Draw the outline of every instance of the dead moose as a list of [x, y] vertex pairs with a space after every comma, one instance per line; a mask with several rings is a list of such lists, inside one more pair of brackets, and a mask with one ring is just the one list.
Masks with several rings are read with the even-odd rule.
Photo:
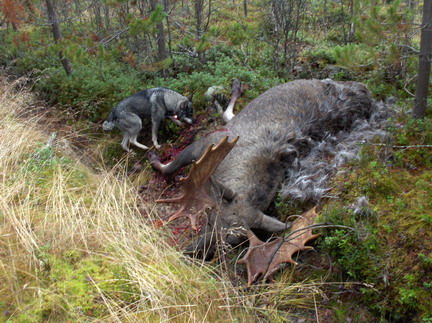
[[[337, 82], [328, 80], [298, 80], [277, 86], [265, 92], [252, 101], [237, 115], [222, 128], [189, 145], [173, 162], [163, 165], [155, 153], [149, 153], [150, 164], [165, 175], [170, 175], [186, 165], [193, 164], [187, 178], [183, 180], [183, 193], [179, 198], [158, 201], [180, 203], [180, 209], [168, 221], [184, 216], [190, 217], [192, 228], [196, 229], [198, 217], [206, 214], [207, 220], [205, 225], [201, 228], [199, 237], [187, 248], [187, 252], [196, 256], [212, 257], [217, 244], [237, 245], [249, 237], [249, 249], [246, 255], [240, 262], [247, 264], [249, 285], [261, 274], [266, 277], [275, 271], [280, 263], [293, 261], [291, 257], [296, 251], [307, 249], [304, 243], [316, 237], [310, 230], [301, 232], [303, 228], [312, 223], [317, 215], [313, 209], [299, 217], [293, 224], [282, 222], [264, 213], [270, 206], [287, 174], [287, 169], [296, 161], [310, 153], [310, 142], [322, 140], [326, 136], [348, 130], [357, 119], [367, 119], [376, 106], [368, 90], [363, 84], [356, 82]], [[281, 232], [290, 227], [299, 233], [295, 238], [289, 241], [280, 238], [264, 243], [257, 238], [252, 230], [259, 229], [271, 232]]]

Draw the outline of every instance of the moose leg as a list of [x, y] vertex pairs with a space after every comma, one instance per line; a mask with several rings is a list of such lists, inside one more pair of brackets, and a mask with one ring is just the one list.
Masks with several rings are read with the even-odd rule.
[[231, 98], [229, 104], [227, 108], [223, 114], [223, 120], [226, 122], [230, 121], [235, 115], [233, 114], [233, 110], [236, 102], [240, 97], [242, 95], [243, 91], [240, 80], [236, 79], [232, 81], [232, 89]]
[[197, 141], [198, 144], [194, 143], [183, 150], [175, 160], [165, 165], [160, 162], [160, 158], [157, 154], [153, 152], [149, 152], [148, 156], [151, 166], [159, 171], [165, 175], [170, 175], [172, 174], [181, 168], [191, 164], [194, 160], [198, 160], [201, 156], [205, 147], [201, 147]]

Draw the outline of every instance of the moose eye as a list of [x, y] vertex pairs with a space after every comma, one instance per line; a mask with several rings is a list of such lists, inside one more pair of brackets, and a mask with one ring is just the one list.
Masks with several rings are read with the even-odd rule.
[[226, 199], [228, 198], [223, 197], [223, 204], [227, 205], [232, 203], [232, 200]]

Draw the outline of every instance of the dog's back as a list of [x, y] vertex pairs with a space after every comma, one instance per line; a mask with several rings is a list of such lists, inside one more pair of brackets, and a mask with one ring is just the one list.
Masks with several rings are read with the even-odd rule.
[[155, 91], [157, 89], [148, 89], [136, 93], [128, 97], [120, 102], [111, 112], [107, 120], [102, 125], [104, 130], [108, 131], [113, 129], [117, 125], [118, 127], [118, 120], [126, 118], [129, 113], [132, 113], [138, 116], [142, 119], [151, 117], [151, 109], [152, 105], [150, 100], [151, 96]]
[[113, 110], [108, 120], [109, 121], [114, 121], [126, 112], [134, 113], [142, 119], [151, 117], [152, 113], [152, 102], [156, 103], [157, 107], [163, 107], [167, 110], [173, 110], [176, 106], [177, 102], [184, 97], [175, 91], [161, 87], [144, 90], [136, 93], [133, 95], [121, 101]]
[[123, 100], [117, 105], [113, 111], [115, 117], [120, 117], [120, 115], [126, 112], [130, 112], [138, 115], [141, 119], [145, 118], [149, 118], [151, 115], [151, 109], [152, 105], [150, 99], [155, 89], [147, 89], [149, 90], [144, 90], [137, 93]]

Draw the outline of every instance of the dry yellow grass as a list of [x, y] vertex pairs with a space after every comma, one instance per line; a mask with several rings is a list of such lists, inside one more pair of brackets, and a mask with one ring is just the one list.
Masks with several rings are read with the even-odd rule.
[[15, 320], [57, 320], [158, 321], [207, 321], [232, 320], [236, 317], [246, 319], [248, 311], [232, 313], [243, 300], [235, 292], [230, 283], [202, 264], [195, 264], [165, 243], [158, 231], [144, 222], [138, 208], [140, 204], [137, 193], [127, 180], [118, 180], [111, 171], [94, 174], [79, 162], [66, 157], [52, 145], [46, 144], [50, 137], [34, 128], [35, 120], [24, 121], [16, 116], [28, 105], [31, 95], [24, 91], [17, 93], [3, 83], [0, 108], [0, 306], [5, 315], [0, 320], [8, 318]]

